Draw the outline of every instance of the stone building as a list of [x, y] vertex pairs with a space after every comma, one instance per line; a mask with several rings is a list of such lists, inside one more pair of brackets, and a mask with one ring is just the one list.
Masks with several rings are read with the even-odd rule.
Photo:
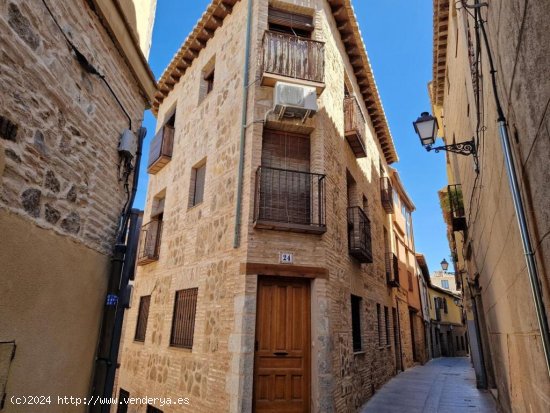
[[456, 294], [460, 294], [460, 290], [457, 288], [456, 277], [454, 273], [449, 273], [445, 271], [434, 271], [431, 275], [431, 283], [436, 286], [450, 291]]
[[430, 309], [431, 327], [430, 333], [433, 357], [449, 357], [464, 356], [468, 355], [468, 339], [465, 326], [463, 321], [462, 298], [458, 295], [454, 294], [449, 291], [430, 284], [428, 290], [430, 299], [429, 304]]
[[[548, 161], [550, 153], [549, 118], [548, 104], [550, 93], [548, 70], [550, 66], [550, 45], [547, 28], [550, 12], [549, 2], [503, 1], [491, 0], [477, 8], [471, 8], [472, 2], [454, 2], [446, 0], [435, 0], [434, 5], [434, 46], [433, 79], [430, 88], [434, 116], [438, 118], [440, 136], [449, 144], [474, 140], [478, 157], [478, 167], [476, 172], [475, 158], [447, 152], [449, 186], [445, 192], [449, 200], [443, 212], [449, 215], [450, 230], [449, 238], [454, 257], [457, 282], [463, 286], [466, 313], [474, 363], [479, 386], [492, 389], [503, 411], [550, 411], [550, 381], [548, 359], [543, 340], [547, 335], [541, 326], [547, 325], [550, 292], [548, 269], [550, 265], [548, 202], [550, 191], [548, 184]], [[506, 153], [503, 141], [509, 146], [519, 188], [516, 204], [513, 199], [507, 168]], [[526, 226], [520, 227], [518, 220], [521, 202], [525, 211]], [[532, 293], [541, 290], [538, 310]], [[527, 267], [530, 257], [534, 257], [534, 266]], [[523, 238], [520, 228], [526, 229]]]
[[[410, 220], [413, 207], [390, 164], [398, 160], [350, 0], [260, 1], [213, 0], [162, 76], [153, 109], [158, 119], [157, 134], [152, 143], [148, 161], [150, 177], [133, 302], [126, 323], [118, 383], [120, 396], [189, 397], [189, 404], [166, 407], [153, 403], [148, 410], [207, 412], [294, 411], [330, 413], [354, 411], [399, 369], [414, 363], [409, 316], [409, 292], [407, 271], [415, 267]], [[397, 202], [406, 202], [409, 222]], [[143, 411], [143, 406], [128, 406], [128, 411]], [[399, 193], [394, 200], [394, 183]]]
[[126, 160], [120, 168], [119, 141], [124, 130], [131, 130], [135, 138], [129, 140], [130, 146], [136, 143], [145, 108], [150, 104], [156, 91], [156, 84], [144, 56], [148, 54], [155, 1], [126, 2], [123, 10], [117, 1], [100, 0], [56, 1], [7, 0], [0, 3], [0, 212], [0, 398], [3, 402], [3, 412], [36, 412], [37, 408], [31, 405], [13, 405], [12, 396], [42, 395], [51, 397], [50, 404], [40, 406], [40, 412], [85, 411], [84, 406], [58, 406], [57, 396], [88, 397], [91, 391], [91, 383], [113, 247], [120, 216], [128, 198], [126, 184], [134, 179], [130, 169], [134, 162]]

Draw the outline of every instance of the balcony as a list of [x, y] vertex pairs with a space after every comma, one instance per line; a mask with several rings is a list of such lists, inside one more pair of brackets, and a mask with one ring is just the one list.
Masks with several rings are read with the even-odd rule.
[[386, 213], [390, 214], [394, 213], [393, 192], [393, 188], [389, 177], [381, 177], [380, 180], [381, 199], [382, 205]]
[[373, 261], [372, 253], [371, 230], [370, 221], [364, 211], [359, 207], [348, 207], [348, 239], [349, 253], [361, 263], [372, 263]]
[[171, 160], [173, 147], [174, 135], [174, 128], [165, 124], [158, 132], [153, 139], [150, 145], [148, 167], [147, 171], [151, 174], [155, 174], [160, 170]]
[[399, 263], [398, 258], [393, 252], [388, 252], [385, 257], [386, 271], [386, 280], [388, 285], [392, 287], [399, 287], [400, 283], [399, 282]]
[[457, 184], [458, 185], [448, 185], [448, 198], [451, 216], [452, 226], [453, 231], [464, 231], [467, 227], [461, 185]]
[[325, 87], [324, 80], [324, 43], [283, 33], [266, 31], [263, 40], [263, 56], [262, 85], [274, 86], [277, 81], [282, 81], [296, 83], [307, 86], [312, 86], [316, 88], [319, 95]]
[[325, 214], [325, 175], [312, 173], [264, 167], [259, 167], [256, 174], [255, 206], [254, 213], [254, 228], [268, 229], [317, 234], [322, 234], [326, 232]]
[[160, 220], [154, 220], [142, 226], [138, 254], [138, 265], [145, 265], [155, 261], [158, 261], [159, 257], [160, 248], [162, 232], [162, 226], [163, 222]]
[[344, 98], [344, 124], [345, 136], [356, 158], [362, 158], [367, 156], [365, 145], [365, 119], [356, 98], [353, 95], [348, 97]]

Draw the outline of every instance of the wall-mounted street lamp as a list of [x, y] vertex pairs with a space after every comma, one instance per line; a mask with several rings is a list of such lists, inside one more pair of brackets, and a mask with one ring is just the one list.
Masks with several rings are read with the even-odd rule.
[[420, 117], [413, 123], [414, 128], [420, 139], [422, 146], [424, 146], [428, 152], [433, 150], [437, 153], [442, 150], [468, 156], [469, 155], [474, 155], [475, 168], [476, 172], [479, 172], [478, 156], [474, 139], [473, 137], [470, 141], [435, 147], [433, 146], [437, 138], [438, 123], [436, 118], [432, 116], [427, 112], [422, 112]]
[[446, 260], [445, 257], [441, 262], [441, 267], [444, 272], [446, 272], [448, 270], [449, 264]]

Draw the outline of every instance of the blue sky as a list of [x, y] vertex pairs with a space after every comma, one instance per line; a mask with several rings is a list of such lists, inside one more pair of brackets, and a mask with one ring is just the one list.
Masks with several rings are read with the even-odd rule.
[[[354, 0], [354, 5], [389, 124], [397, 149], [400, 161], [393, 165], [399, 170], [400, 176], [417, 209], [413, 215], [416, 250], [425, 254], [431, 271], [440, 269], [440, 262], [444, 257], [450, 262], [450, 255], [446, 238], [446, 231], [438, 201], [437, 191], [446, 185], [444, 154], [427, 153], [421, 146], [411, 124], [422, 111], [430, 111], [427, 84], [431, 77], [432, 47], [432, 1], [391, 0]], [[158, 0], [152, 44], [149, 60], [151, 68], [158, 79], [211, 0]], [[148, 129], [135, 207], [144, 208], [147, 185], [146, 161], [149, 144], [154, 132], [156, 120], [148, 111], [145, 116], [144, 126]]]

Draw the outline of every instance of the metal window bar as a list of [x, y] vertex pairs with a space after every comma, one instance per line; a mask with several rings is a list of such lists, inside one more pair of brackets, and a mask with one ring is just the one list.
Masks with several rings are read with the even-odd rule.
[[170, 345], [174, 347], [186, 348], [191, 349], [193, 345], [194, 330], [197, 300], [198, 292], [198, 288], [192, 288], [190, 289], [180, 290], [176, 292], [174, 307]]
[[387, 284], [392, 287], [399, 287], [399, 270], [398, 259], [395, 254], [391, 252], [387, 252], [385, 257], [386, 269], [386, 276]]
[[369, 219], [361, 207], [348, 207], [348, 241], [349, 251], [352, 256], [362, 263], [372, 263], [373, 261], [372, 251], [371, 224]]
[[394, 212], [393, 193], [393, 188], [389, 177], [380, 177], [380, 183], [381, 199], [382, 205], [385, 211], [389, 214]]
[[255, 212], [254, 217], [255, 222], [263, 221], [325, 228], [325, 175], [314, 173], [266, 167], [259, 167], [256, 174]]
[[159, 259], [160, 248], [162, 233], [163, 222], [160, 220], [154, 220], [142, 226], [138, 259], [138, 264], [146, 264], [155, 261]]
[[278, 32], [266, 31], [263, 40], [263, 72], [299, 79], [321, 83], [324, 83], [324, 43], [313, 40]]
[[144, 342], [145, 340], [148, 318], [150, 305], [150, 301], [151, 295], [145, 296], [140, 297], [140, 300], [138, 312], [138, 317], [135, 334], [134, 340], [137, 341]]

